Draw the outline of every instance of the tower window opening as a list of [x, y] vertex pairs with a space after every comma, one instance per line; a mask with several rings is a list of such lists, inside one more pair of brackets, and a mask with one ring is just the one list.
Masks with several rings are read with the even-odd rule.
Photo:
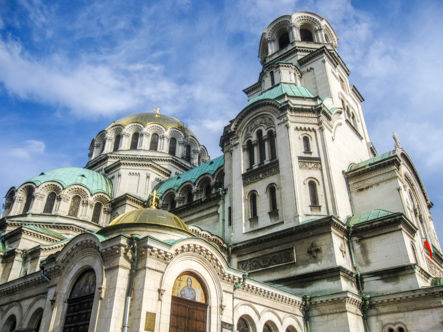
[[121, 139], [121, 135], [117, 135], [115, 138], [114, 143], [113, 152], [118, 151], [120, 144]]
[[232, 209], [230, 206], [228, 209], [228, 226], [232, 226]]
[[33, 201], [33, 191], [29, 190], [27, 194], [27, 195], [24, 207], [22, 212], [23, 214], [27, 213], [30, 209], [31, 205]]
[[275, 211], [278, 209], [277, 202], [276, 190], [275, 186], [271, 186], [269, 189], [269, 195], [270, 211]]
[[249, 160], [249, 168], [252, 168], [254, 164], [254, 148], [251, 140], [250, 139], [247, 143], [247, 148]]
[[193, 198], [193, 193], [190, 191], [187, 195], [187, 203], [191, 203], [192, 202], [194, 197]]
[[176, 144], [177, 142], [175, 138], [171, 138], [170, 140], [169, 149], [169, 154], [175, 156], [176, 154]]
[[211, 186], [209, 183], [205, 188], [205, 196], [207, 196], [211, 195]]
[[176, 200], [174, 199], [172, 199], [170, 203], [170, 210], [177, 208], [176, 207]]
[[279, 43], [279, 49], [282, 49], [289, 45], [290, 41], [288, 32], [285, 32], [280, 36], [278, 41]]
[[56, 193], [53, 192], [48, 195], [44, 208], [43, 213], [52, 213], [56, 197]]
[[134, 133], [132, 136], [131, 141], [130, 150], [136, 150], [138, 146], [139, 136], [139, 134], [138, 133]]
[[188, 144], [186, 147], [186, 149], [185, 160], [189, 162], [191, 161], [191, 146]]
[[250, 218], [257, 217], [257, 195], [254, 193], [253, 192], [250, 196]]
[[259, 146], [259, 152], [260, 160], [260, 164], [262, 164], [266, 158], [265, 145], [262, 132], [260, 129], [258, 132], [257, 130], [257, 138]]
[[274, 72], [272, 71], [270, 72], [271, 86], [274, 86], [275, 84]]
[[71, 201], [70, 207], [69, 209], [68, 216], [77, 217], [79, 211], [81, 199], [80, 196], [74, 196]]
[[315, 41], [313, 39], [313, 36], [310, 30], [306, 29], [300, 29], [300, 35], [301, 41], [311, 42]]
[[319, 206], [317, 190], [317, 186], [315, 182], [311, 180], [308, 184], [309, 189], [310, 201], [310, 205], [315, 206]]
[[150, 145], [150, 150], [152, 150], [157, 151], [158, 149], [158, 144], [159, 138], [158, 133], [157, 135], [156, 133], [152, 135]]
[[310, 153], [311, 151], [310, 145], [310, 141], [308, 137], [306, 136], [304, 136], [303, 139], [303, 151], [306, 153]]
[[270, 146], [271, 160], [275, 160], [277, 158], [276, 153], [276, 147], [275, 140], [275, 136], [273, 131], [269, 131], [268, 134], [268, 138]]
[[103, 204], [99, 202], [97, 202], [94, 207], [92, 218], [92, 222], [99, 223]]

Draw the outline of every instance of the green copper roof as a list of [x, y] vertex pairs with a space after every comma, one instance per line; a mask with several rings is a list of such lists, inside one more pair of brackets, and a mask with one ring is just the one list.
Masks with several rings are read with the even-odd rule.
[[46, 182], [57, 182], [65, 188], [74, 185], [79, 185], [88, 189], [91, 194], [103, 193], [113, 197], [113, 189], [112, 182], [105, 176], [97, 172], [83, 168], [69, 167], [67, 168], [60, 168], [45, 172], [43, 172], [27, 181], [25, 183], [29, 182], [34, 183], [37, 187]]
[[275, 100], [284, 95], [291, 97], [311, 98], [315, 97], [308, 89], [302, 86], [299, 86], [287, 84], [278, 84], [278, 85], [264, 92], [259, 96], [251, 100], [247, 103], [245, 107], [246, 107], [260, 100], [273, 99], [280, 103], [281, 103], [281, 100]]
[[381, 155], [377, 155], [377, 156], [361, 162], [356, 164], [352, 164], [349, 168], [348, 171], [352, 171], [362, 167], [368, 166], [372, 164], [374, 164], [385, 159], [389, 158], [393, 154], [392, 150]]
[[21, 227], [32, 230], [36, 232], [50, 236], [57, 239], [62, 240], [66, 239], [66, 237], [65, 237], [59, 233], [49, 229], [41, 228], [37, 226], [31, 225], [26, 225]]
[[364, 222], [372, 220], [386, 216], [395, 214], [394, 212], [378, 209], [374, 209], [369, 212], [357, 215], [350, 217], [347, 218], [346, 223], [347, 226], [351, 226]]
[[6, 248], [3, 238], [0, 238], [0, 253], [3, 253], [7, 251]]
[[157, 190], [157, 195], [161, 197], [166, 191], [172, 188], [176, 190], [184, 183], [188, 181], [194, 183], [201, 175], [209, 173], [209, 174], [213, 175], [220, 167], [224, 165], [224, 159], [222, 155], [208, 162], [186, 172], [180, 175], [170, 179], [157, 185], [155, 189]]

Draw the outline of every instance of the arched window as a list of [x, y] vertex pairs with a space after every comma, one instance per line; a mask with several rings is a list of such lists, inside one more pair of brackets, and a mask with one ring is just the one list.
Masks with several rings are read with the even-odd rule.
[[187, 197], [187, 203], [191, 203], [193, 200], [193, 194], [190, 190], [190, 192], [188, 192]]
[[271, 327], [267, 324], [265, 324], [263, 328], [263, 332], [272, 332], [272, 331]]
[[113, 152], [118, 151], [119, 147], [120, 147], [121, 135], [117, 135], [115, 138], [114, 142], [113, 151]]
[[94, 207], [92, 218], [92, 222], [99, 223], [102, 209], [103, 205], [101, 204], [103, 203], [97, 202]]
[[247, 143], [247, 147], [249, 162], [249, 168], [252, 168], [254, 164], [254, 157], [255, 159], [254, 152], [254, 148], [251, 140], [250, 139]]
[[257, 132], [257, 137], [259, 148], [260, 164], [262, 164], [266, 158], [265, 145], [262, 132], [263, 131], [259, 130]]
[[275, 211], [278, 209], [277, 202], [276, 190], [275, 186], [271, 186], [269, 189], [269, 199], [270, 211]]
[[176, 207], [176, 200], [174, 199], [172, 199], [170, 203], [170, 210], [177, 208]]
[[27, 328], [31, 330], [31, 331], [35, 331], [38, 332], [40, 329], [40, 327], [43, 315], [43, 308], [39, 308], [33, 313], [29, 321]]
[[207, 196], [211, 195], [211, 186], [209, 183], [205, 188], [205, 196]]
[[287, 31], [280, 36], [278, 41], [279, 43], [279, 49], [283, 49], [284, 48], [288, 45], [289, 45], [290, 41], [289, 40], [289, 35]]
[[52, 192], [47, 197], [43, 212], [44, 213], [52, 213], [55, 202], [56, 197], [56, 193]]
[[67, 299], [67, 309], [63, 331], [88, 331], [94, 301], [94, 297], [96, 286], [96, 276], [93, 270], [88, 270], [79, 277], [73, 287], [69, 299]]
[[270, 73], [271, 82], [271, 86], [274, 86], [275, 84], [274, 72], [272, 70]]
[[257, 216], [257, 197], [256, 193], [252, 193], [250, 196], [250, 217], [252, 218]]
[[158, 142], [159, 138], [158, 134], [154, 133], [151, 138], [150, 145], [150, 150], [152, 150], [157, 151], [158, 149]]
[[273, 131], [269, 131], [268, 134], [268, 138], [270, 146], [270, 150], [271, 156], [270, 160], [272, 160], [276, 159], [276, 148], [274, 132]]
[[102, 142], [100, 154], [102, 154], [105, 148], [105, 145], [106, 141], [105, 140]]
[[248, 323], [247, 322], [244, 318], [240, 317], [237, 324], [237, 331], [240, 332], [250, 332], [251, 330]]
[[185, 160], [189, 162], [191, 161], [191, 146], [188, 144], [186, 147], [186, 149]]
[[16, 318], [14, 315], [11, 315], [6, 321], [3, 327], [2, 332], [4, 331], [7, 332], [13, 332], [16, 328], [17, 323]]
[[352, 113], [351, 116], [352, 123], [355, 128], [357, 129], [357, 121], [354, 113]]
[[132, 136], [131, 141], [130, 150], [136, 150], [138, 148], [139, 134], [140, 133], [134, 133]]
[[318, 198], [317, 190], [317, 186], [315, 182], [316, 181], [309, 181], [308, 183], [310, 199], [310, 205], [317, 206], [319, 205]]
[[171, 138], [169, 144], [169, 154], [175, 156], [176, 154], [176, 146], [177, 142], [175, 138]]
[[77, 217], [78, 215], [81, 200], [80, 196], [74, 196], [71, 200], [70, 208], [69, 209], [68, 216]]
[[300, 35], [301, 41], [313, 42], [313, 36], [310, 30], [301, 28], [303, 29], [300, 29]]
[[306, 153], [310, 153], [311, 151], [310, 145], [310, 141], [309, 137], [305, 136], [303, 138], [303, 151]]
[[22, 212], [23, 214], [27, 213], [30, 209], [31, 205], [33, 201], [33, 190], [28, 190], [28, 192], [26, 198], [25, 204]]

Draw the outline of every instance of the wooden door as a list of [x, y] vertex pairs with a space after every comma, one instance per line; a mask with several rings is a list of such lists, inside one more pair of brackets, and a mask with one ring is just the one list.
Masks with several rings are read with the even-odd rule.
[[170, 322], [170, 332], [206, 332], [207, 308], [207, 304], [202, 303], [173, 296], [172, 298]]

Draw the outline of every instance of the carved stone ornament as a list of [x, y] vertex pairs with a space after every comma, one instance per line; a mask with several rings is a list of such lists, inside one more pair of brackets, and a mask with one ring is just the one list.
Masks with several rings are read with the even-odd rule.
[[256, 182], [273, 175], [279, 173], [279, 165], [275, 165], [277, 166], [267, 168], [262, 171], [255, 172], [251, 174], [245, 174], [243, 177], [243, 183], [245, 186]]
[[311, 258], [316, 258], [318, 253], [321, 252], [321, 248], [318, 246], [313, 242], [312, 242], [310, 247], [307, 251], [307, 252]]
[[252, 271], [280, 265], [287, 263], [295, 263], [295, 257], [293, 248], [290, 249], [262, 256], [257, 257], [239, 262], [238, 265], [239, 269], [247, 271]]
[[263, 125], [266, 129], [269, 127], [274, 125], [274, 122], [270, 116], [264, 116], [257, 118], [250, 122], [246, 128], [245, 135], [245, 137], [249, 137], [256, 128]]
[[339, 249], [341, 252], [344, 259], [346, 255], [346, 246], [344, 242], [344, 239], [343, 242], [340, 244]]
[[320, 162], [306, 161], [299, 161], [299, 168], [302, 169], [312, 169], [321, 170], [321, 164]]

